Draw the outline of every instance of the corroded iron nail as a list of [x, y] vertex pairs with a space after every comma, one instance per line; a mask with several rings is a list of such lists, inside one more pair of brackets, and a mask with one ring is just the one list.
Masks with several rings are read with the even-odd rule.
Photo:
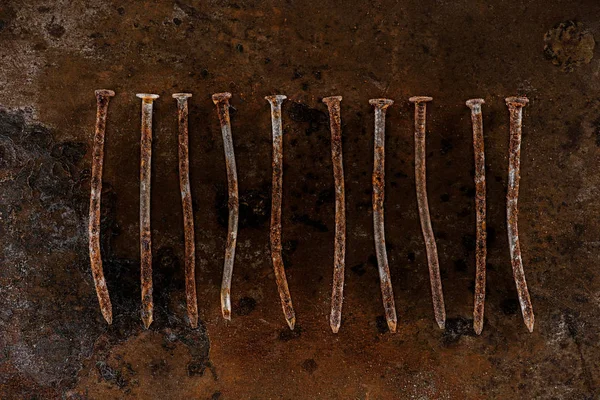
[[522, 110], [529, 101], [526, 97], [510, 97], [505, 99], [507, 105], [510, 113], [510, 131], [509, 154], [508, 184], [507, 199], [507, 220], [508, 236], [512, 267], [518, 295], [524, 321], [529, 331], [532, 332], [534, 328], [534, 314], [526, 281], [523, 266], [519, 241], [517, 221], [518, 219], [518, 199], [520, 175], [520, 157], [522, 126]]
[[476, 210], [476, 271], [473, 320], [473, 326], [477, 335], [481, 334], [483, 328], [484, 318], [484, 310], [486, 286], [486, 256], [487, 252], [486, 241], [487, 236], [486, 227], [486, 191], [485, 168], [485, 159], [483, 129], [482, 112], [481, 106], [486, 102], [482, 99], [470, 99], [465, 103], [471, 110], [471, 115], [473, 130], [474, 162], [475, 162]]
[[290, 329], [293, 330], [295, 325], [295, 315], [286, 277], [282, 256], [281, 229], [281, 216], [283, 165], [282, 121], [281, 114], [281, 104], [287, 97], [283, 95], [265, 96], [265, 99], [270, 103], [272, 120], [273, 152], [272, 166], [273, 170], [272, 187], [271, 223], [270, 232], [271, 252], [274, 272], [284, 315]]
[[152, 260], [150, 214], [151, 167], [152, 141], [152, 121], [153, 101], [159, 97], [157, 94], [142, 94], [135, 95], [142, 99], [141, 136], [140, 190], [140, 222], [141, 282], [142, 306], [142, 318], [145, 328], [148, 329], [153, 320], [153, 292], [152, 269]]
[[385, 117], [387, 108], [393, 104], [393, 100], [387, 99], [372, 99], [368, 101], [374, 108], [375, 112], [374, 143], [374, 168], [372, 177], [373, 191], [372, 197], [373, 205], [374, 232], [375, 244], [383, 303], [387, 322], [390, 332], [395, 332], [397, 325], [397, 318], [393, 290], [392, 286], [385, 242], [384, 221], [384, 194], [385, 172]]
[[343, 97], [339, 96], [325, 97], [322, 100], [328, 107], [330, 118], [332, 162], [334, 177], [336, 203], [335, 204], [335, 220], [336, 226], [335, 233], [334, 256], [334, 265], [332, 295], [330, 321], [330, 327], [334, 333], [338, 333], [341, 323], [345, 268], [345, 253], [346, 231], [345, 206], [345, 191], [342, 148], [340, 103]]
[[198, 321], [198, 313], [195, 274], [195, 249], [193, 211], [189, 175], [189, 149], [188, 126], [188, 99], [193, 94], [185, 93], [176, 93], [171, 96], [177, 100], [178, 109], [179, 143], [178, 148], [179, 166], [180, 189], [182, 201], [184, 229], [185, 251], [185, 271], [186, 293], [187, 312], [191, 327], [196, 329]]
[[92, 160], [91, 187], [88, 231], [89, 235], [89, 250], [91, 267], [98, 299], [101, 311], [108, 324], [112, 324], [112, 307], [103, 271], [100, 243], [101, 195], [102, 189], [102, 178], [104, 154], [104, 146], [107, 112], [110, 99], [116, 94], [111, 90], [102, 89], [95, 91], [97, 103], [97, 111], [93, 149]]
[[228, 182], [229, 198], [228, 205], [229, 209], [228, 230], [221, 291], [221, 305], [223, 317], [227, 320], [231, 320], [231, 301], [230, 294], [238, 227], [239, 210], [238, 183], [235, 158], [231, 130], [229, 111], [229, 100], [231, 97], [231, 93], [226, 92], [222, 93], [213, 94], [212, 99], [217, 108], [223, 140]]
[[444, 329], [446, 316], [438, 259], [437, 248], [434, 235], [431, 224], [426, 187], [426, 144], [425, 140], [426, 134], [426, 103], [434, 99], [430, 97], [422, 96], [409, 97], [409, 101], [415, 103], [415, 168], [416, 190], [418, 206], [422, 231], [426, 247], [427, 254], [433, 305], [435, 318], [438, 325], [441, 329]]

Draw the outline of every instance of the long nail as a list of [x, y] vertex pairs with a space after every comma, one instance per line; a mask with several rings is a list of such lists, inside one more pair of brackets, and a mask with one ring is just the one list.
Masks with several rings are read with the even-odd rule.
[[271, 226], [270, 230], [271, 252], [274, 271], [283, 311], [286, 320], [290, 329], [293, 330], [295, 325], [295, 315], [285, 273], [282, 256], [281, 231], [281, 214], [282, 192], [283, 164], [282, 123], [281, 114], [281, 104], [287, 97], [283, 95], [265, 96], [265, 98], [271, 106], [273, 145], [273, 156], [272, 165], [273, 169], [272, 188]]
[[108, 324], [112, 324], [112, 307], [104, 276], [100, 246], [100, 231], [102, 178], [104, 154], [104, 144], [107, 112], [110, 99], [115, 95], [114, 91], [102, 89], [95, 91], [97, 102], [97, 111], [92, 161], [91, 190], [90, 198], [89, 221], [88, 231], [89, 235], [89, 250], [91, 267], [98, 299], [101, 311]]
[[395, 332], [397, 325], [397, 318], [393, 290], [391, 282], [390, 273], [385, 242], [384, 223], [384, 194], [385, 172], [384, 162], [385, 160], [385, 117], [387, 108], [393, 104], [393, 100], [387, 99], [372, 99], [368, 101], [373, 106], [375, 111], [374, 164], [373, 177], [372, 175], [373, 193], [372, 197], [373, 205], [373, 211], [375, 244], [383, 303], [387, 322], [390, 332]]
[[188, 99], [193, 94], [185, 93], [176, 93], [171, 96], [177, 100], [178, 109], [179, 143], [178, 149], [179, 163], [180, 193], [181, 191], [184, 225], [185, 255], [185, 267], [186, 297], [188, 317], [192, 328], [196, 328], [198, 321], [198, 313], [195, 274], [195, 240], [192, 201], [189, 176], [189, 149], [188, 126]]
[[486, 256], [487, 252], [486, 241], [487, 234], [486, 229], [486, 192], [485, 169], [485, 159], [482, 116], [482, 111], [481, 106], [486, 102], [482, 99], [470, 99], [465, 103], [471, 110], [471, 115], [473, 130], [473, 138], [475, 169], [476, 203], [476, 271], [473, 320], [473, 326], [477, 335], [481, 334], [483, 328], [484, 318], [484, 311], [486, 284]]
[[212, 99], [216, 106], [221, 127], [224, 146], [228, 182], [229, 198], [228, 204], [229, 208], [228, 233], [226, 247], [221, 292], [221, 305], [223, 317], [227, 320], [231, 320], [231, 300], [230, 295], [236, 245], [238, 227], [239, 209], [238, 185], [236, 165], [231, 130], [229, 111], [229, 100], [231, 97], [231, 93], [221, 93], [213, 94]]
[[152, 137], [152, 121], [153, 101], [159, 97], [157, 94], [142, 94], [135, 95], [142, 99], [141, 138], [140, 188], [140, 233], [141, 271], [142, 315], [143, 324], [147, 330], [153, 320], [153, 293], [152, 270], [151, 232], [150, 217], [150, 205], [151, 171]]
[[410, 97], [409, 101], [415, 103], [415, 168], [416, 190], [418, 206], [422, 231], [426, 247], [432, 294], [432, 298], [435, 318], [438, 326], [444, 330], [446, 317], [437, 250], [435, 239], [431, 224], [426, 187], [426, 144], [425, 140], [426, 134], [426, 103], [432, 100], [432, 97], [422, 96]]
[[510, 130], [508, 183], [507, 200], [507, 220], [508, 236], [513, 273], [519, 298], [524, 321], [529, 331], [532, 332], [534, 328], [534, 314], [526, 281], [523, 266], [519, 241], [517, 221], [518, 217], [518, 200], [520, 173], [520, 157], [522, 126], [522, 109], [528, 102], [527, 97], [510, 97], [505, 99], [507, 105], [510, 113]]
[[335, 231], [334, 262], [333, 282], [331, 308], [330, 323], [330, 327], [334, 333], [338, 333], [341, 323], [345, 268], [345, 252], [346, 230], [345, 207], [345, 189], [342, 150], [340, 103], [343, 97], [339, 96], [326, 97], [322, 100], [328, 107], [330, 118], [331, 142], [332, 159], [335, 188], [335, 219], [336, 227]]

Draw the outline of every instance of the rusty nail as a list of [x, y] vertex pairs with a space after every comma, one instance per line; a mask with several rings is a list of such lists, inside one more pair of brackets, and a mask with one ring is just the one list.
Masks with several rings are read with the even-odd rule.
[[141, 136], [140, 190], [140, 228], [141, 276], [142, 312], [142, 318], [145, 328], [148, 329], [153, 320], [153, 297], [152, 264], [150, 213], [151, 168], [152, 140], [152, 121], [153, 101], [159, 97], [158, 95], [141, 93], [135, 96], [142, 99]]
[[529, 100], [525, 97], [509, 97], [505, 99], [510, 115], [509, 167], [508, 172], [507, 209], [507, 226], [512, 268], [524, 321], [529, 331], [532, 332], [534, 328], [534, 314], [526, 281], [523, 266], [519, 241], [517, 221], [518, 219], [518, 200], [520, 173], [520, 159], [522, 124], [522, 110], [527, 104]]
[[410, 102], [415, 103], [415, 168], [416, 190], [419, 214], [427, 255], [434, 312], [435, 318], [438, 326], [444, 330], [446, 317], [437, 250], [429, 212], [426, 185], [426, 144], [425, 140], [426, 134], [426, 103], [434, 100], [430, 97], [426, 96], [416, 96], [409, 98]]
[[293, 330], [295, 325], [295, 315], [286, 277], [282, 256], [281, 229], [281, 216], [283, 165], [282, 119], [281, 118], [281, 104], [287, 97], [283, 95], [275, 95], [264, 97], [270, 103], [271, 109], [273, 144], [272, 167], [273, 171], [272, 184], [272, 200], [270, 233], [271, 251], [274, 272], [284, 315], [290, 329]]
[[487, 235], [486, 228], [486, 191], [485, 168], [485, 157], [483, 132], [482, 111], [481, 106], [486, 102], [482, 99], [471, 99], [466, 101], [466, 105], [471, 109], [471, 115], [473, 130], [474, 162], [475, 162], [476, 210], [476, 272], [474, 302], [474, 314], [473, 326], [477, 335], [481, 334], [483, 328], [486, 285], [486, 255], [487, 251], [486, 242]]
[[188, 123], [188, 99], [193, 94], [185, 93], [176, 93], [171, 96], [177, 101], [178, 110], [179, 142], [178, 146], [180, 189], [182, 201], [184, 228], [185, 252], [185, 272], [187, 312], [191, 327], [196, 329], [198, 321], [198, 313], [195, 274], [195, 250], [194, 227], [192, 201], [189, 176], [189, 146]]
[[231, 320], [231, 299], [230, 295], [236, 245], [238, 227], [239, 209], [238, 184], [235, 157], [231, 131], [229, 111], [229, 99], [232, 97], [230, 92], [212, 94], [212, 99], [217, 108], [218, 115], [220, 123], [224, 146], [228, 184], [229, 198], [228, 205], [229, 209], [228, 230], [221, 291], [221, 307], [223, 317], [227, 320]]
[[112, 324], [112, 307], [106, 282], [104, 277], [100, 245], [101, 194], [102, 190], [102, 178], [104, 154], [104, 144], [107, 114], [110, 98], [116, 94], [111, 90], [101, 89], [95, 91], [97, 103], [97, 111], [93, 149], [92, 160], [91, 187], [88, 231], [89, 235], [89, 250], [91, 267], [98, 299], [101, 311], [108, 324]]
[[341, 323], [341, 319], [343, 300], [345, 265], [346, 220], [345, 217], [345, 191], [342, 148], [340, 103], [343, 97], [339, 96], [325, 97], [322, 100], [328, 107], [330, 118], [332, 162], [334, 177], [336, 203], [335, 204], [335, 223], [334, 266], [331, 307], [330, 326], [334, 333], [338, 333]]
[[390, 332], [395, 332], [397, 325], [397, 318], [393, 290], [392, 286], [385, 242], [384, 221], [384, 195], [385, 173], [385, 117], [387, 108], [393, 104], [393, 100], [387, 99], [372, 99], [368, 101], [374, 108], [375, 112], [374, 143], [374, 168], [372, 177], [373, 191], [372, 199], [373, 203], [374, 234], [375, 244], [383, 303], [387, 322]]

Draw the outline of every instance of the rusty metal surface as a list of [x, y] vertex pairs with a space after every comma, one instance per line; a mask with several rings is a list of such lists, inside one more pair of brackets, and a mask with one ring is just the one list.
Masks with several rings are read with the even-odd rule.
[[333, 168], [335, 191], [335, 231], [334, 254], [334, 268], [332, 284], [332, 292], [330, 322], [330, 326], [334, 334], [338, 332], [341, 324], [343, 300], [343, 293], [345, 274], [346, 215], [345, 200], [345, 189], [343, 163], [341, 116], [340, 105], [342, 96], [327, 97], [322, 100], [328, 107], [330, 119], [331, 143], [332, 162]]
[[422, 232], [426, 249], [430, 280], [432, 301], [435, 320], [440, 328], [444, 330], [446, 319], [446, 314], [441, 280], [437, 247], [431, 221], [428, 200], [426, 185], [427, 180], [426, 175], [426, 104], [434, 99], [430, 97], [426, 96], [416, 96], [409, 99], [415, 106], [414, 122], [415, 126], [414, 136], [415, 146], [415, 181], [417, 202]]
[[231, 320], [231, 284], [232, 280], [238, 231], [239, 211], [239, 202], [237, 170], [231, 130], [231, 126], [229, 110], [230, 106], [229, 101], [232, 95], [228, 92], [212, 94], [212, 99], [216, 107], [222, 135], [227, 175], [228, 195], [227, 201], [229, 212], [227, 228], [227, 238], [225, 248], [225, 253], [221, 289], [221, 307], [223, 318], [227, 320]]
[[512, 267], [516, 286], [522, 313], [525, 324], [531, 333], [534, 328], [534, 324], [535, 320], [531, 301], [525, 277], [519, 239], [518, 226], [518, 203], [520, 176], [520, 162], [523, 108], [530, 101], [525, 97], [508, 97], [506, 102], [510, 115], [510, 132], [508, 178], [508, 186], [506, 199], [507, 207], [507, 225], [508, 241]]
[[88, 233], [89, 237], [89, 245], [90, 263], [95, 286], [101, 312], [108, 324], [112, 324], [112, 306], [105, 279], [103, 270], [100, 243], [100, 223], [101, 207], [102, 175], [104, 156], [104, 148], [106, 124], [107, 115], [110, 98], [114, 96], [114, 91], [101, 89], [95, 91], [97, 102], [97, 108], [96, 123], [93, 147], [91, 176], [90, 181], [90, 199]]
[[187, 310], [191, 328], [197, 328], [198, 322], [198, 314], [195, 271], [195, 260], [196, 256], [195, 247], [195, 240], [193, 210], [189, 174], [189, 142], [188, 119], [189, 112], [188, 99], [193, 94], [185, 93], [176, 93], [171, 96], [176, 99], [178, 108], [178, 123], [179, 131], [178, 138], [179, 176], [180, 188], [183, 212], [183, 217], [185, 249], [184, 257], [185, 269], [185, 283]]
[[385, 118], [388, 107], [393, 104], [393, 100], [389, 99], [372, 99], [368, 101], [374, 108], [374, 160], [372, 178], [372, 200], [374, 233], [375, 249], [380, 282], [382, 300], [384, 308], [387, 325], [390, 332], [395, 332], [397, 325], [397, 317], [392, 283], [390, 273], [385, 238], [384, 215], [385, 183]]
[[284, 267], [282, 252], [281, 218], [282, 212], [283, 168], [283, 140], [281, 108], [281, 104], [287, 97], [283, 95], [266, 96], [265, 98], [270, 104], [271, 111], [273, 148], [272, 153], [272, 185], [270, 238], [271, 254], [275, 278], [281, 302], [282, 309], [287, 323], [291, 330], [295, 328], [296, 319]]
[[486, 102], [482, 99], [470, 99], [465, 103], [471, 110], [471, 117], [473, 128], [473, 141], [475, 170], [474, 171], [475, 193], [476, 231], [475, 265], [476, 266], [474, 299], [473, 324], [474, 331], [479, 335], [482, 331], [484, 322], [486, 279], [487, 234], [486, 225], [486, 190], [485, 167], [485, 157], [483, 129], [482, 105]]
[[[599, 219], [600, 79], [600, 57], [590, 38], [600, 38], [600, 4], [595, 0], [507, 2], [441, 1], [319, 2], [315, 1], [161, 2], [127, 2], [6, 0], [0, 6], [0, 260], [0, 399], [236, 399], [251, 398], [586, 399], [600, 396], [600, 328]], [[447, 313], [446, 330], [439, 330], [432, 316], [429, 276], [418, 211], [414, 178], [414, 106], [405, 99], [416, 93], [427, 93], [436, 99], [427, 105], [427, 189]], [[140, 320], [139, 196], [140, 150], [140, 91], [162, 95], [154, 104], [151, 207], [153, 254], [154, 320], [146, 331]], [[532, 334], [523, 323], [509, 252], [506, 213], [510, 119], [504, 98], [517, 94], [530, 100], [523, 117], [518, 226], [522, 258], [536, 320]], [[367, 100], [380, 97], [396, 100], [386, 113], [385, 208], [386, 249], [398, 315], [397, 333], [389, 333], [382, 302], [373, 236], [372, 181], [374, 144], [373, 109]], [[113, 324], [108, 325], [99, 311], [88, 251], [88, 223], [96, 102], [92, 90], [103, 87], [113, 89], [107, 120], [100, 219], [100, 243], [104, 273], [113, 309]], [[335, 181], [332, 172], [330, 121], [321, 97], [341, 94], [346, 206], [346, 268], [341, 329], [334, 335], [330, 327], [332, 264], [335, 240]], [[283, 147], [282, 257], [298, 320], [292, 332], [282, 317], [270, 252], [272, 156], [271, 118], [264, 96], [278, 92], [289, 96], [282, 108]], [[476, 212], [471, 119], [465, 101], [478, 96], [487, 100], [483, 110], [487, 196], [487, 280], [484, 329], [478, 337], [472, 328], [476, 268]], [[210, 94], [222, 91], [232, 92], [230, 113], [239, 181], [239, 232], [231, 296], [231, 321], [222, 319], [220, 300], [229, 213], [227, 177], [221, 128]], [[177, 103], [169, 98], [175, 92], [194, 93], [189, 105], [189, 168], [195, 227], [198, 328], [193, 330], [187, 321], [184, 230], [179, 177]]]
[[140, 241], [140, 260], [141, 294], [142, 305], [141, 310], [141, 317], [145, 328], [148, 329], [153, 320], [154, 305], [153, 300], [152, 244], [151, 219], [151, 166], [153, 133], [152, 129], [153, 109], [153, 101], [159, 97], [157, 94], [147, 94], [143, 93], [135, 95], [142, 99], [141, 116], [140, 167], [140, 209], [139, 213], [140, 219], [139, 229]]

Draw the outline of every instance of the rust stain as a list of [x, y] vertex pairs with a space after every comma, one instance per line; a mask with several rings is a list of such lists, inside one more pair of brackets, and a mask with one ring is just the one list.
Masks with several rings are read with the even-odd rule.
[[416, 190], [418, 207], [424, 241], [425, 241], [432, 294], [432, 299], [435, 318], [438, 326], [444, 330], [446, 317], [444, 301], [439, 266], [437, 248], [433, 231], [431, 224], [426, 187], [426, 144], [425, 140], [426, 136], [426, 103], [433, 99], [427, 96], [416, 96], [410, 98], [409, 101], [415, 103], [415, 170]]
[[157, 94], [136, 94], [142, 101], [141, 136], [140, 191], [140, 247], [141, 259], [140, 263], [141, 273], [141, 285], [142, 307], [141, 315], [145, 328], [148, 329], [153, 320], [153, 292], [152, 269], [152, 249], [151, 230], [150, 207], [151, 175], [152, 135], [152, 121], [153, 101], [159, 97]]
[[185, 258], [185, 279], [187, 312], [191, 327], [196, 328], [198, 324], [198, 312], [195, 273], [195, 242], [193, 212], [189, 175], [189, 148], [188, 115], [189, 111], [188, 104], [188, 98], [192, 96], [190, 93], [176, 93], [171, 96], [177, 100], [178, 109], [179, 145], [178, 144], [179, 167], [179, 176], [184, 222]]
[[526, 280], [522, 260], [518, 232], [518, 201], [520, 174], [520, 159], [522, 124], [522, 111], [529, 101], [526, 97], [510, 97], [505, 99], [510, 115], [510, 129], [508, 182], [507, 199], [507, 223], [509, 246], [510, 251], [512, 268], [524, 321], [529, 331], [532, 332], [534, 328], [534, 315]]
[[384, 196], [385, 174], [385, 117], [387, 108], [393, 104], [393, 100], [387, 99], [372, 99], [368, 101], [375, 108], [374, 147], [374, 166], [372, 178], [373, 190], [372, 200], [373, 204], [374, 234], [375, 245], [383, 304], [387, 323], [390, 332], [395, 332], [397, 325], [397, 318], [393, 290], [390, 277], [390, 273], [385, 242], [384, 215]]
[[235, 255], [238, 228], [239, 208], [238, 183], [234, 150], [232, 139], [229, 111], [229, 100], [231, 97], [231, 93], [225, 92], [221, 93], [213, 94], [212, 99], [216, 106], [221, 128], [224, 146], [228, 184], [229, 197], [228, 204], [229, 212], [228, 227], [221, 293], [221, 307], [223, 317], [227, 320], [231, 320], [231, 285]]
[[271, 219], [270, 236], [272, 261], [278, 290], [284, 315], [290, 329], [294, 329], [296, 320], [282, 257], [281, 226], [281, 214], [283, 175], [283, 150], [282, 133], [281, 104], [287, 97], [283, 95], [265, 96], [271, 107], [273, 144], [272, 161], [272, 198]]
[[328, 107], [330, 118], [332, 163], [333, 167], [335, 190], [335, 233], [334, 256], [334, 265], [330, 322], [330, 327], [334, 333], [338, 333], [341, 323], [345, 269], [345, 254], [346, 232], [345, 203], [345, 191], [343, 161], [341, 130], [341, 115], [340, 108], [341, 96], [331, 96], [322, 100]]
[[110, 98], [115, 95], [114, 91], [102, 89], [95, 91], [97, 102], [97, 111], [92, 160], [91, 185], [88, 234], [89, 232], [89, 250], [91, 267], [98, 299], [101, 311], [108, 324], [112, 324], [112, 307], [106, 282], [104, 277], [100, 244], [101, 195], [102, 189], [102, 177], [104, 157], [104, 145], [107, 114]]
[[475, 172], [475, 180], [476, 194], [475, 198], [476, 208], [476, 270], [474, 304], [474, 313], [473, 327], [478, 336], [482, 332], [484, 320], [484, 312], [486, 284], [486, 261], [487, 249], [486, 242], [487, 238], [486, 223], [486, 191], [485, 168], [485, 158], [482, 114], [481, 105], [486, 102], [482, 99], [470, 99], [465, 103], [471, 110], [471, 116], [473, 128], [473, 137]]

